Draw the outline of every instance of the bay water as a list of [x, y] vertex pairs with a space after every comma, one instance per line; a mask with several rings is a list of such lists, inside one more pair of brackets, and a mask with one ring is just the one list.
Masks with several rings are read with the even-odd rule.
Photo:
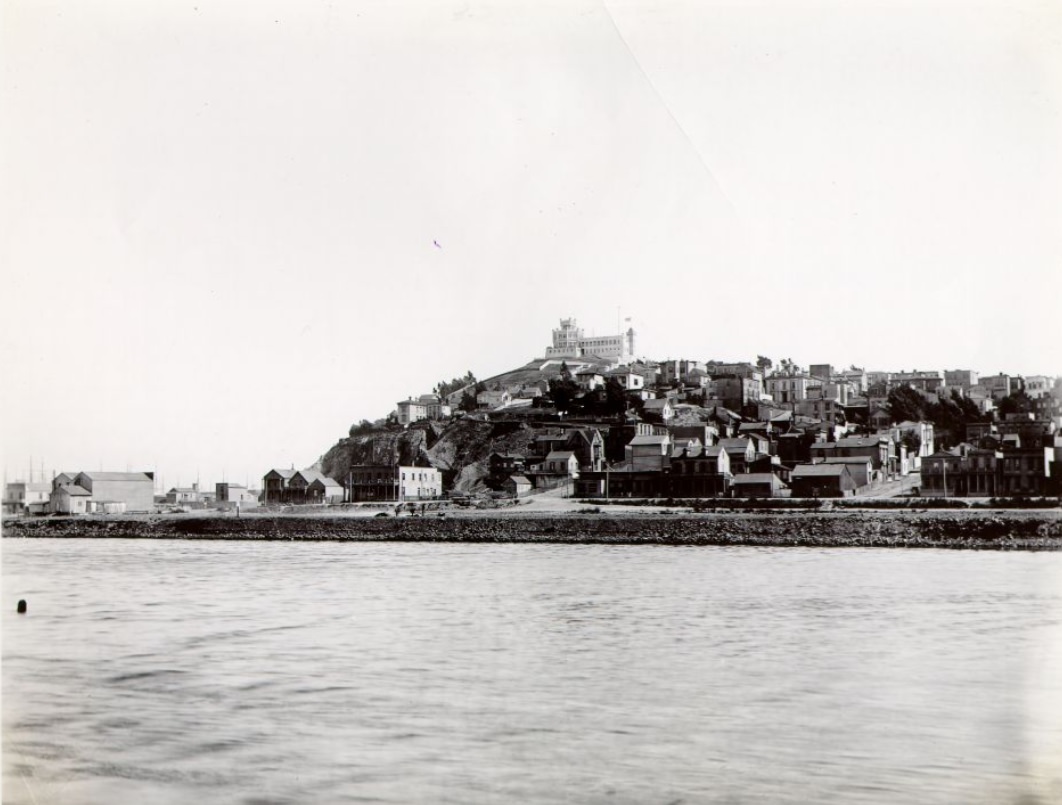
[[[12, 805], [51, 803], [500, 803], [1062, 803], [1062, 554], [790, 548], [40, 539], [4, 539], [2, 545], [3, 802]], [[28, 613], [16, 615], [17, 599], [27, 600]]]

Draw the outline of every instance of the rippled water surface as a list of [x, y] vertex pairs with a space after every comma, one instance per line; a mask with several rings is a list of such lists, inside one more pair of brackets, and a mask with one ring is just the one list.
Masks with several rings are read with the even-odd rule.
[[[1062, 555], [918, 551], [722, 548], [4, 539], [3, 547], [3, 803], [537, 803], [1062, 803]], [[18, 598], [28, 600], [28, 614], [14, 615]]]

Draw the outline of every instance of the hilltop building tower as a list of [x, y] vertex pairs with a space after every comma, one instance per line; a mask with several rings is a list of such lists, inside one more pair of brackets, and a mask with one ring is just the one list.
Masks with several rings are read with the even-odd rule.
[[624, 333], [612, 335], [586, 337], [574, 318], [560, 319], [560, 326], [552, 330], [552, 346], [546, 348], [546, 358], [577, 358], [587, 356], [594, 356], [622, 363], [630, 361], [634, 356], [635, 331], [631, 327]]

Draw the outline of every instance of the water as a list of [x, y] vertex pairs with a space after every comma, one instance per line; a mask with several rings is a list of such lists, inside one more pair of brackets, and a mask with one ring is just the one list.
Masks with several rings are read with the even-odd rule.
[[[3, 540], [3, 803], [501, 803], [1062, 803], [1062, 555], [911, 551], [599, 546]], [[18, 598], [28, 599], [28, 615], [14, 615]]]

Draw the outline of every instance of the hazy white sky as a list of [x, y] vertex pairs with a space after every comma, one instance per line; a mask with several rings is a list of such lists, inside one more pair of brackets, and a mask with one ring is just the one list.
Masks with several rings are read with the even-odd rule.
[[157, 469], [167, 486], [258, 479], [270, 466], [307, 466], [359, 419], [383, 417], [398, 400], [470, 369], [482, 378], [541, 355], [560, 316], [573, 316], [598, 335], [615, 331], [618, 309], [635, 320], [639, 351], [649, 357], [752, 359], [758, 354], [879, 369], [958, 368], [1025, 373], [1062, 373], [1058, 311], [1062, 290], [1062, 12], [1056, 3], [564, 2], [457, 3], [6, 0], [2, 9], [3, 208], [2, 447], [8, 477], [29, 469]]

